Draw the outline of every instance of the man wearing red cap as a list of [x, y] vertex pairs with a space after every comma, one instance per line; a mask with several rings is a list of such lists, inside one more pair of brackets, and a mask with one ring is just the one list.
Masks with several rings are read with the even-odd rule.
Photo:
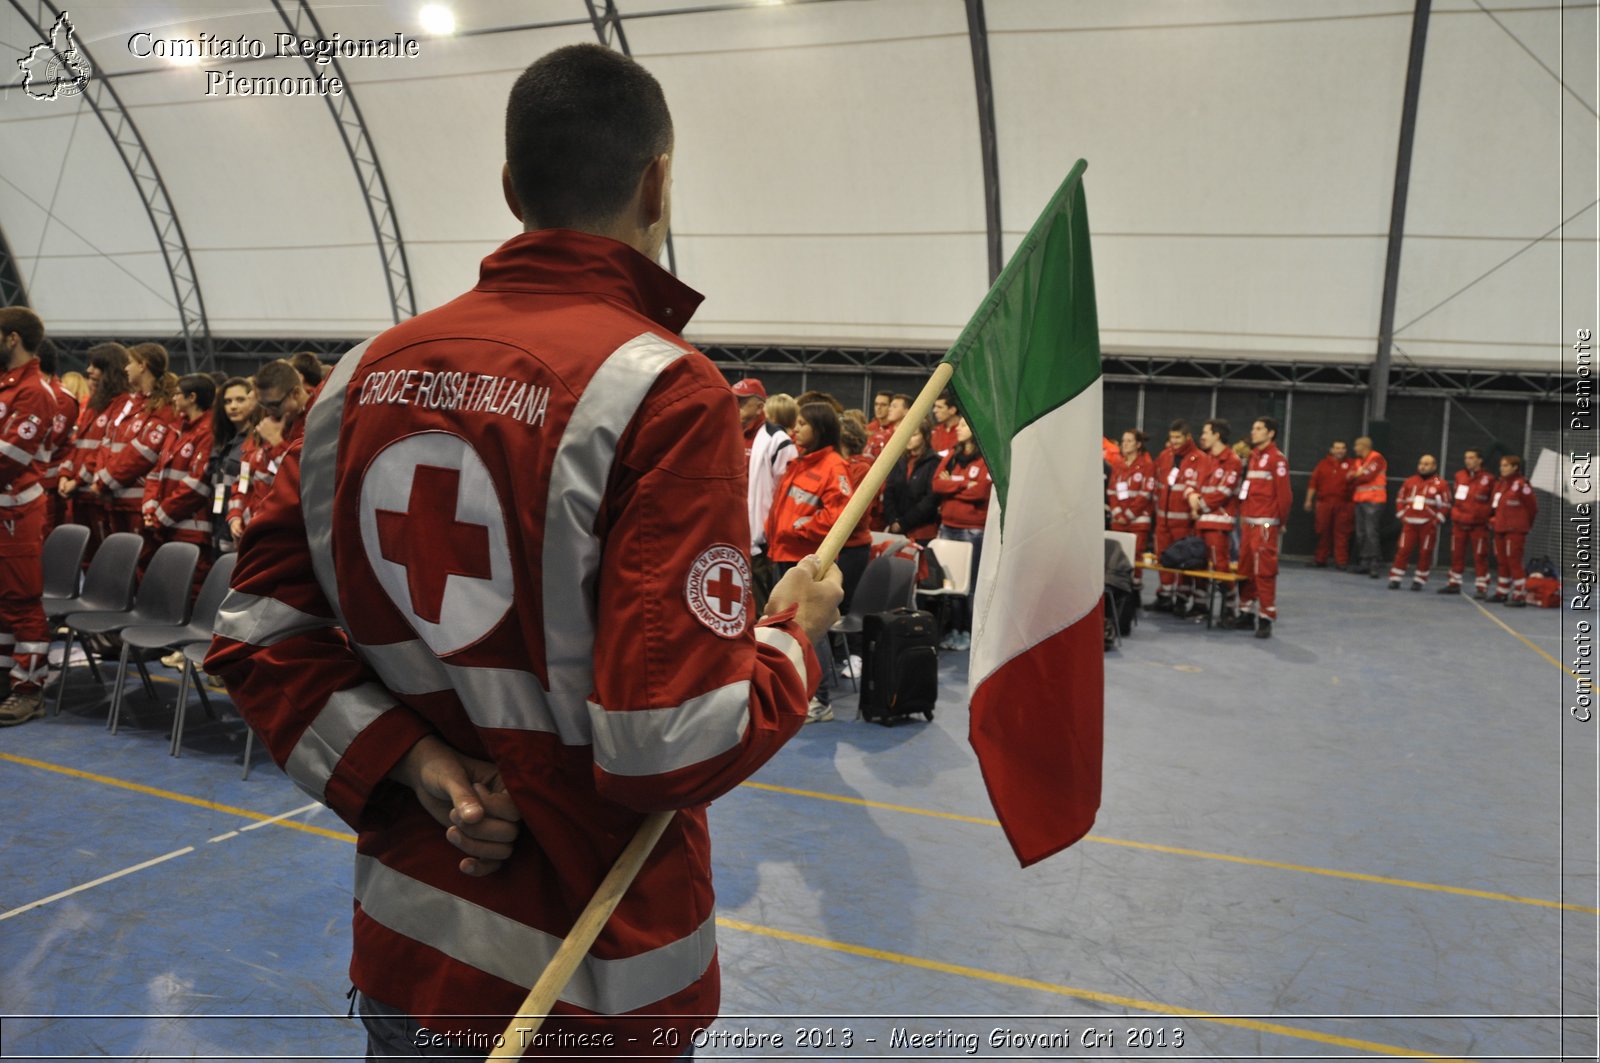
[[744, 441], [744, 450], [747, 465], [757, 434], [765, 423], [764, 411], [767, 394], [762, 383], [758, 378], [746, 377], [732, 384], [732, 391], [738, 402], [740, 425]]

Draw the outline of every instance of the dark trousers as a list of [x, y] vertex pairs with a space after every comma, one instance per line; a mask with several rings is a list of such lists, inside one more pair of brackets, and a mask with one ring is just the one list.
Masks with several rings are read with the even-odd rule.
[[1362, 568], [1374, 568], [1381, 563], [1380, 531], [1382, 515], [1385, 508], [1385, 503], [1377, 502], [1370, 503], [1364, 502], [1355, 504], [1355, 531], [1357, 547], [1358, 563]]

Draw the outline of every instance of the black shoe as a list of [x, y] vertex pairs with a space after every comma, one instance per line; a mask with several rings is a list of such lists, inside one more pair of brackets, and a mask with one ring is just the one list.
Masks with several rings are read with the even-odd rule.
[[1222, 614], [1216, 623], [1216, 626], [1225, 630], [1231, 630], [1235, 628], [1239, 625], [1239, 618], [1236, 612], [1229, 610], [1224, 610]]
[[1424, 584], [1421, 582], [1414, 582], [1411, 588], [1412, 592], [1421, 592], [1424, 588]]
[[1487, 599], [1492, 604], [1505, 604], [1507, 601], [1507, 595], [1498, 593]]
[[1347, 572], [1350, 570], [1348, 564], [1341, 564], [1335, 566], [1337, 571], [1342, 572]]
[[1314, 560], [1308, 563], [1308, 567], [1317, 568], [1328, 568], [1328, 562], [1324, 561], [1318, 561]]
[[1477, 589], [1474, 595], [1474, 598], [1480, 601], [1487, 600], [1488, 596], [1488, 592], [1484, 589]]
[[1367, 569], [1367, 575], [1374, 580], [1380, 577], [1380, 572], [1375, 564]]
[[1155, 612], [1174, 612], [1173, 602], [1170, 596], [1157, 594], [1152, 607]]
[[1461, 589], [1459, 585], [1455, 584], [1448, 584], [1440, 589], [1435, 593], [1446, 595], [1461, 595]]
[[1400, 585], [1399, 579], [1390, 579], [1388, 582], [1388, 589], [1393, 590], [1398, 590]]
[[1273, 622], [1269, 619], [1261, 618], [1255, 632], [1255, 637], [1259, 639], [1271, 638]]
[[1510, 608], [1523, 608], [1527, 606], [1527, 602], [1523, 598], [1513, 597], [1503, 603]]
[[1235, 622], [1235, 630], [1239, 630], [1247, 632], [1252, 632], [1255, 628], [1257, 622], [1255, 613], [1244, 612], [1237, 615]]

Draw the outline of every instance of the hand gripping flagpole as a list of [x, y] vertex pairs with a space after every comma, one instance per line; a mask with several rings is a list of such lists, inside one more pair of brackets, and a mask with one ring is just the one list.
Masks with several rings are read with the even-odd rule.
[[[537, 1032], [672, 819], [673, 809], [649, 814], [614, 865], [506, 1029], [500, 1044], [487, 1056], [490, 1061], [520, 1059], [531, 1035]], [[818, 580], [826, 573], [878, 493], [891, 470], [903, 455], [911, 438], [951, 379], [954, 366], [948, 362], [939, 364], [818, 549]]]

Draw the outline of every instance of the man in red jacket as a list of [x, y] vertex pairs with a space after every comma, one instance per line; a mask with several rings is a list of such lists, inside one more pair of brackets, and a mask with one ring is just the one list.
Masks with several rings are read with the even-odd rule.
[[1284, 525], [1293, 505], [1286, 457], [1274, 444], [1280, 425], [1274, 418], [1262, 417], [1252, 424], [1250, 440], [1252, 449], [1240, 495], [1241, 542], [1238, 572], [1242, 578], [1240, 616], [1241, 626], [1248, 628], [1243, 622], [1246, 613], [1255, 612], [1255, 637], [1270, 638], [1276, 618], [1276, 582], [1279, 548]]
[[9, 678], [10, 695], [0, 706], [0, 726], [17, 725], [43, 715], [41, 688], [45, 677], [49, 637], [42, 605], [43, 583], [41, 557], [46, 507], [40, 449], [45, 445], [58, 406], [43, 377], [35, 354], [43, 341], [44, 327], [39, 315], [24, 307], [0, 307], [0, 668]]
[[414, 1053], [420, 1025], [454, 1045], [480, 1046], [500, 1033], [648, 812], [679, 810], [541, 1030], [545, 1055], [608, 1035], [619, 1052], [675, 1057], [717, 1013], [719, 991], [706, 803], [742, 782], [801, 728], [819, 669], [810, 645], [835, 621], [842, 588], [807, 559], [775, 586], [764, 618], [752, 606], [743, 454], [729, 387], [716, 367], [679, 337], [701, 297], [654, 263], [668, 232], [672, 125], [659, 84], [632, 59], [592, 44], [549, 53], [516, 80], [508, 108], [504, 196], [525, 229], [485, 259], [475, 289], [346, 353], [308, 411], [302, 447], [290, 447], [270, 498], [246, 533], [207, 669], [224, 677], [239, 708], [293, 779], [358, 830], [352, 968], [373, 1055]]
[[1485, 468], [1482, 452], [1476, 448], [1468, 448], [1463, 455], [1464, 467], [1455, 474], [1450, 517], [1452, 531], [1451, 565], [1447, 585], [1439, 590], [1440, 594], [1461, 594], [1466, 557], [1470, 548], [1475, 570], [1475, 597], [1482, 599], [1488, 597], [1490, 540], [1489, 523], [1493, 513], [1493, 501], [1497, 481], [1495, 476]]
[[761, 381], [753, 377], [744, 377], [732, 385], [732, 392], [738, 405], [738, 414], [745, 455], [747, 462], [757, 434], [765, 424], [765, 403], [768, 395]]
[[1445, 520], [1450, 506], [1450, 493], [1448, 485], [1438, 474], [1438, 461], [1433, 455], [1423, 455], [1419, 460], [1417, 473], [1404, 482], [1396, 497], [1396, 514], [1401, 524], [1401, 533], [1394, 562], [1389, 574], [1389, 590], [1398, 589], [1414, 552], [1416, 556], [1416, 570], [1411, 590], [1421, 592], [1430, 575], [1440, 527]]
[[1491, 601], [1518, 608], [1526, 606], [1525, 594], [1526, 574], [1523, 563], [1526, 539], [1537, 516], [1537, 499], [1531, 486], [1521, 473], [1522, 459], [1516, 455], [1507, 455], [1500, 460], [1500, 479], [1492, 499], [1493, 510], [1492, 529], [1494, 533], [1498, 572], [1497, 592]]
[[[1205, 455], [1195, 446], [1189, 424], [1179, 418], [1169, 424], [1168, 443], [1156, 460], [1154, 492], [1155, 519], [1155, 553], [1158, 558], [1174, 541], [1196, 534], [1187, 495], [1199, 485], [1206, 462]], [[1193, 594], [1192, 580], [1162, 571], [1154, 606], [1155, 610], [1187, 613]]]
[[1347, 571], [1349, 562], [1349, 545], [1354, 523], [1353, 486], [1348, 475], [1354, 466], [1343, 440], [1335, 440], [1313, 471], [1304, 503], [1305, 512], [1314, 514], [1317, 541], [1312, 566], [1327, 567], [1330, 552], [1339, 571]]
[[[1230, 445], [1231, 427], [1225, 419], [1215, 418], [1202, 425], [1199, 444], [1209, 457], [1201, 485], [1189, 492], [1188, 499], [1195, 526], [1208, 548], [1208, 567], [1214, 571], [1229, 572], [1231, 567], [1230, 546], [1239, 506], [1238, 493], [1242, 477], [1242, 464]], [[1221, 620], [1224, 627], [1231, 627], [1237, 622], [1238, 584], [1229, 583], [1224, 594]], [[1206, 607], [1196, 601], [1194, 610], [1203, 615]]]

